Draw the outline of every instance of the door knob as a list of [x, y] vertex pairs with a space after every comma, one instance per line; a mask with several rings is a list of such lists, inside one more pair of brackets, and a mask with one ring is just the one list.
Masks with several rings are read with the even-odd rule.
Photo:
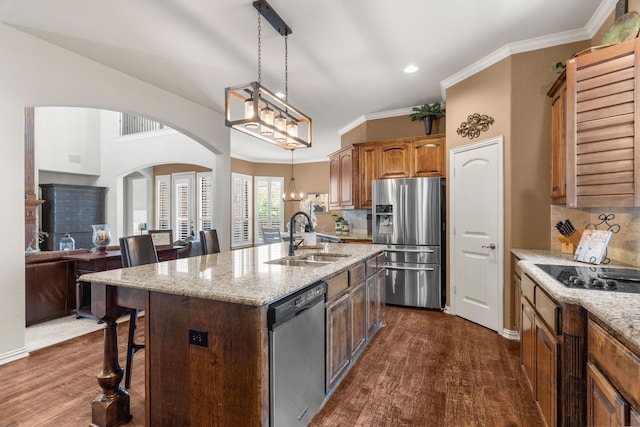
[[482, 248], [495, 249], [496, 247], [497, 246], [493, 243], [488, 244], [490, 245], [483, 245]]

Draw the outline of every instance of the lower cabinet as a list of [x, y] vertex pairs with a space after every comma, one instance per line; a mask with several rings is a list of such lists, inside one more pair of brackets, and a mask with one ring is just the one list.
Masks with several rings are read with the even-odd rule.
[[[378, 270], [376, 257], [372, 257], [364, 262], [356, 265], [348, 271], [327, 280], [326, 324], [327, 328], [326, 349], [326, 393], [334, 389], [358, 357], [370, 339], [379, 328], [384, 309], [380, 299], [383, 294], [380, 289], [384, 289], [384, 270]], [[375, 269], [367, 269], [364, 265], [374, 265]]]
[[559, 378], [558, 371], [559, 350], [557, 332], [560, 328], [557, 323], [559, 307], [526, 275], [521, 278], [521, 359], [522, 369], [528, 381], [537, 405], [547, 426], [552, 427], [558, 425], [558, 402]]
[[633, 351], [592, 319], [588, 323], [588, 359], [586, 376], [587, 380], [587, 426], [640, 426], [640, 417], [638, 413], [638, 407], [634, 407], [631, 402], [640, 402], [640, 359], [637, 348]]

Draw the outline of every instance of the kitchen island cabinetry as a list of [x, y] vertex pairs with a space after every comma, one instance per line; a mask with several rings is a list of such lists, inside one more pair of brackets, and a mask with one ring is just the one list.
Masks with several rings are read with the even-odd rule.
[[636, 346], [624, 344], [595, 319], [590, 316], [588, 324], [588, 348], [589, 360], [587, 366], [587, 426], [639, 426], [638, 408], [640, 408], [640, 357], [630, 349]]
[[564, 205], [566, 202], [566, 138], [565, 134], [566, 130], [566, 73], [564, 70], [547, 94], [551, 99], [550, 149], [550, 195], [552, 204], [560, 204]]
[[[273, 357], [268, 326], [269, 307], [322, 280], [327, 282], [327, 317], [335, 320], [325, 332], [322, 342], [326, 343], [331, 334], [337, 338], [335, 365], [341, 379], [357, 358], [352, 356], [351, 339], [353, 313], [363, 313], [361, 299], [362, 279], [350, 289], [349, 277], [352, 272], [357, 276], [365, 260], [383, 253], [379, 245], [355, 245], [327, 244], [319, 254], [335, 257], [335, 261], [321, 265], [304, 264], [309, 252], [298, 256], [300, 263], [288, 264], [288, 244], [282, 243], [134, 267], [83, 275], [80, 280], [91, 283], [91, 311], [105, 322], [103, 366], [97, 380], [103, 392], [92, 404], [92, 426], [119, 426], [131, 418], [128, 393], [120, 387], [122, 376], [117, 354], [117, 306], [145, 307], [146, 353], [146, 425], [210, 425], [213, 419], [216, 425], [245, 425], [268, 426], [270, 421], [270, 353]], [[344, 356], [348, 359], [348, 367], [342, 368]], [[322, 370], [326, 369], [326, 361], [322, 358]], [[365, 341], [358, 355], [366, 345]]]

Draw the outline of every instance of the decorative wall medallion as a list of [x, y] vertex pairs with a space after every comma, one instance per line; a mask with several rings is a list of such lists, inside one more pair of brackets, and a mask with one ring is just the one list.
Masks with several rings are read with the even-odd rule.
[[462, 122], [456, 132], [463, 137], [468, 137], [471, 139], [478, 137], [480, 133], [488, 130], [490, 126], [494, 123], [494, 119], [486, 115], [481, 115], [477, 113], [468, 116], [467, 122]]

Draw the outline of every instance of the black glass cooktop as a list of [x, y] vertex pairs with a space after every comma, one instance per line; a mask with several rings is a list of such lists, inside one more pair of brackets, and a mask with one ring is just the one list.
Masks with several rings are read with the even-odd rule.
[[627, 269], [592, 266], [572, 266], [539, 264], [534, 264], [538, 267], [554, 278], [568, 288], [635, 293], [640, 293], [640, 269]]

